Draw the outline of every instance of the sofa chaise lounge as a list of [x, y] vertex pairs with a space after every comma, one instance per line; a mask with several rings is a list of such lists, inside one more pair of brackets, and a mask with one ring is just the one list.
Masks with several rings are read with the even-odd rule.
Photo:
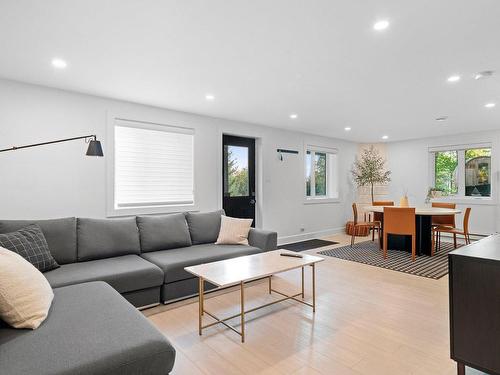
[[[171, 371], [175, 358], [175, 350], [164, 336], [155, 329], [144, 316], [124, 300], [139, 308], [143, 308], [184, 298], [197, 293], [197, 280], [183, 269], [188, 266], [276, 249], [277, 233], [251, 228], [248, 239], [250, 245], [215, 245], [220, 228], [221, 216], [224, 210], [206, 213], [183, 213], [155, 216], [142, 216], [112, 219], [67, 218], [43, 220], [0, 220], [0, 233], [10, 233], [31, 224], [38, 224], [46, 238], [50, 251], [60, 267], [44, 273], [54, 290], [55, 297], [48, 318], [36, 331], [15, 330], [0, 322], [0, 356], [2, 360], [2, 374], [78, 374], [131, 374], [164, 375]], [[207, 283], [206, 289], [215, 287]]]

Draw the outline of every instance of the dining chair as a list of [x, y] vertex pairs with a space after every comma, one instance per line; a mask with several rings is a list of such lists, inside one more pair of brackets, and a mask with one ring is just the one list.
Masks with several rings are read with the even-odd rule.
[[389, 234], [398, 235], [406, 235], [411, 236], [412, 242], [411, 250], [412, 256], [412, 261], [415, 261], [416, 255], [416, 223], [415, 208], [389, 207], [384, 207], [384, 219], [383, 242], [383, 257], [387, 259], [388, 237]]
[[[351, 238], [351, 247], [354, 245], [355, 241], [356, 229], [360, 227], [368, 227], [373, 230], [377, 229], [379, 242], [379, 248], [380, 246], [380, 226], [381, 226], [380, 222], [374, 221], [366, 221], [358, 222], [358, 212], [356, 203], [352, 203], [353, 217], [353, 224]], [[374, 237], [372, 237], [372, 241], [374, 241]]]
[[[437, 215], [432, 217], [432, 223], [431, 223], [433, 227], [440, 226], [454, 228], [456, 227], [455, 220], [455, 215]], [[432, 207], [452, 209], [456, 209], [456, 204], [454, 203], [436, 202], [432, 202]], [[432, 238], [433, 243], [432, 247], [434, 247], [434, 241], [440, 241], [439, 234], [440, 233], [436, 232], [436, 239], [433, 235]], [[454, 241], [454, 245], [456, 248], [457, 240], [456, 234], [453, 234]]]
[[[433, 239], [435, 234], [439, 238], [435, 246], [440, 248], [441, 240], [440, 242], [440, 237], [441, 233], [450, 233], [454, 235], [454, 248], [457, 249], [456, 236], [461, 234], [464, 238], [466, 244], [470, 244], [469, 222], [471, 210], [469, 206], [465, 211], [463, 221], [463, 228], [461, 229], [454, 227], [439, 226], [433, 227], [432, 231]], [[435, 254], [434, 253], [434, 245], [431, 251], [431, 255]]]
[[[373, 215], [373, 222], [377, 221], [381, 223], [380, 230], [383, 231], [383, 214], [378, 212], [374, 212]], [[394, 206], [394, 201], [373, 201], [371, 206]], [[375, 232], [375, 227], [372, 232], [372, 241], [374, 240]], [[380, 238], [380, 234], [379, 232], [379, 236]]]

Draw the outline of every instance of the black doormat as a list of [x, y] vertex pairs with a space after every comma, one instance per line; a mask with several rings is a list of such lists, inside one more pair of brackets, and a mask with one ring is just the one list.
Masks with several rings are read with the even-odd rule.
[[278, 246], [279, 248], [293, 251], [298, 252], [317, 248], [332, 245], [338, 244], [338, 242], [331, 241], [318, 239], [310, 239], [312, 240], [307, 240], [299, 242], [291, 243]]

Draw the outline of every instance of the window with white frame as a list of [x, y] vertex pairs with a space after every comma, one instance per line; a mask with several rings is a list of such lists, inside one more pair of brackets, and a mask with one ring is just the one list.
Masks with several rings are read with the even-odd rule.
[[491, 197], [492, 181], [491, 169], [492, 151], [491, 144], [477, 144], [473, 145], [464, 145], [435, 148], [430, 149], [431, 182], [436, 190], [441, 192], [445, 195], [461, 198], [466, 197], [487, 198]]
[[311, 146], [307, 146], [305, 156], [305, 195], [307, 200], [334, 199], [338, 199], [338, 179], [337, 156], [337, 150]]
[[124, 120], [115, 120], [113, 131], [114, 161], [113, 170], [114, 192], [113, 196], [114, 210], [141, 212], [156, 212], [152, 208], [162, 211], [165, 207], [194, 205], [194, 169], [193, 165], [194, 153], [194, 130], [190, 129]]

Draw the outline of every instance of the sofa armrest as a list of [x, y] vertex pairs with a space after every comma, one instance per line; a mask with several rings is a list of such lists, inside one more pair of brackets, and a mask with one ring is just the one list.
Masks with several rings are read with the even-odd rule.
[[269, 231], [264, 230], [260, 229], [251, 228], [249, 232], [248, 239], [250, 247], [251, 246], [257, 247], [265, 251], [275, 250], [277, 247], [277, 232]]

